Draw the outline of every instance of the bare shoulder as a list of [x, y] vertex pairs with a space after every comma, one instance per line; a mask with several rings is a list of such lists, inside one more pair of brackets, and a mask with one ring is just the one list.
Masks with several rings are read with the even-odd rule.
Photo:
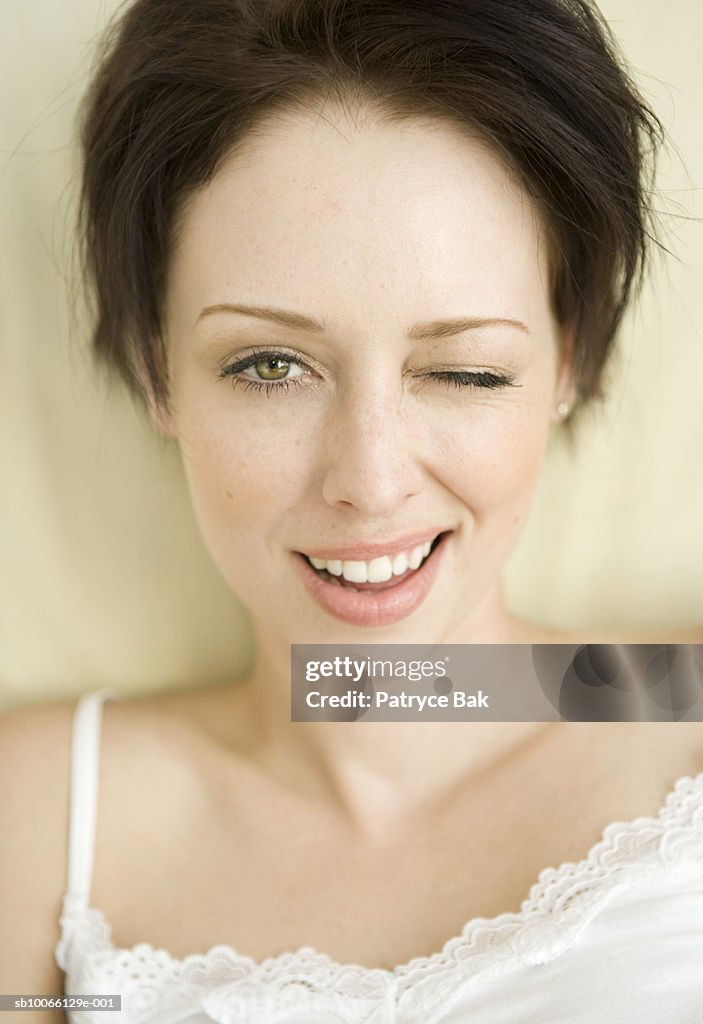
[[[0, 905], [0, 992], [28, 992], [58, 995], [63, 992], [64, 977], [53, 952], [59, 940], [62, 899], [67, 886], [72, 744], [72, 730], [77, 697], [15, 708], [0, 713]], [[155, 797], [168, 825], [169, 810], [174, 822], [195, 788], [191, 749], [197, 747], [191, 704], [181, 696], [170, 694], [105, 701], [102, 707], [99, 758], [96, 865], [104, 881], [111, 878], [134, 833], [134, 821], [153, 822]], [[65, 1024], [62, 1011], [41, 1011], [41, 1024]], [[32, 1014], [23, 1013], [24, 1024], [33, 1024]]]
[[103, 739], [106, 760], [110, 771], [116, 771], [124, 778], [125, 773], [139, 775], [148, 767], [157, 763], [168, 766], [169, 771], [177, 771], [179, 766], [185, 766], [196, 755], [206, 736], [217, 732], [217, 724], [222, 722], [228, 692], [221, 687], [207, 687], [163, 691], [125, 697], [118, 701], [106, 703], [104, 712]]
[[[0, 903], [3, 911], [0, 917], [0, 991], [60, 994], [63, 990], [63, 976], [54, 958], [54, 948], [60, 936], [59, 923], [62, 896], [66, 886], [70, 777], [71, 723], [75, 700], [65, 700], [5, 711], [0, 716]], [[57, 1024], [65, 1019], [63, 1013], [42, 1011], [43, 1024]]]
[[[94, 879], [98, 901], [116, 883], [126, 864], [133, 863], [136, 871], [141, 860], [157, 859], [164, 836], [181, 839], [188, 822], [196, 821], [207, 800], [208, 771], [215, 749], [210, 732], [204, 725], [209, 705], [199, 689], [124, 695], [118, 700], [104, 702], [102, 715]], [[222, 719], [222, 713], [213, 708], [214, 720]], [[152, 828], [157, 811], [159, 828]]]
[[239, 680], [234, 684], [202, 686], [155, 692], [119, 701], [110, 712], [116, 737], [127, 732], [142, 746], [145, 756], [155, 753], [182, 764], [201, 753], [205, 747], [226, 746], [232, 751], [240, 747], [246, 747], [251, 739], [245, 680]]

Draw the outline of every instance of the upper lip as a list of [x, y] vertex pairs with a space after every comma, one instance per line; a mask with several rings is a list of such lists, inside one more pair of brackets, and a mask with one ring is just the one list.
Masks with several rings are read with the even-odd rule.
[[434, 540], [441, 532], [448, 532], [438, 527], [434, 527], [403, 536], [404, 537], [384, 542], [369, 542], [342, 547], [310, 549], [298, 552], [310, 558], [318, 558], [324, 560], [351, 560], [368, 561], [384, 555], [392, 556], [399, 552], [411, 549], [419, 545]]

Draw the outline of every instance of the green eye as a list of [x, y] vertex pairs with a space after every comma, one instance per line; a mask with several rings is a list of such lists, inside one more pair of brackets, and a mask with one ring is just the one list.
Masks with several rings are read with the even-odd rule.
[[251, 365], [261, 379], [271, 381], [285, 379], [289, 374], [288, 372], [293, 363], [277, 356], [272, 356], [258, 361]]
[[219, 373], [220, 379], [229, 378], [233, 386], [242, 386], [247, 389], [262, 390], [268, 395], [278, 391], [283, 392], [293, 387], [302, 386], [306, 375], [304, 364], [292, 356], [282, 352], [256, 350], [247, 356], [229, 365], [222, 367]]

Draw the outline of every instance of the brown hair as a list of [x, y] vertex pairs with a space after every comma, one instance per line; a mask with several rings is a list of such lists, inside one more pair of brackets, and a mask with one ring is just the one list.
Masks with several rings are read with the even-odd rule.
[[[124, 7], [110, 26], [81, 113], [82, 175], [79, 233], [84, 270], [94, 301], [93, 351], [139, 395], [149, 389], [157, 401], [168, 404], [167, 355], [163, 337], [162, 312], [169, 253], [186, 199], [212, 178], [221, 162], [266, 115], [335, 97], [341, 102], [356, 97], [393, 120], [429, 114], [487, 139], [515, 171], [544, 214], [553, 253], [552, 302], [557, 322], [572, 326], [575, 342], [576, 412], [602, 395], [603, 371], [626, 306], [640, 286], [653, 233], [649, 193], [656, 149], [663, 136], [661, 124], [634, 87], [607, 26], [590, 0], [191, 0], [135, 0]], [[571, 441], [574, 415], [563, 424]]]

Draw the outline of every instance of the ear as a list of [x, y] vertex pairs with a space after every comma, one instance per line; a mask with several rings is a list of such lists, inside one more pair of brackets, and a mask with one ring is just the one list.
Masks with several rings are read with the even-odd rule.
[[575, 348], [574, 331], [569, 325], [561, 329], [558, 340], [559, 350], [559, 358], [553, 402], [552, 422], [560, 422], [563, 418], [555, 409], [562, 402], [566, 402], [572, 411], [577, 397], [577, 392], [574, 378]]

